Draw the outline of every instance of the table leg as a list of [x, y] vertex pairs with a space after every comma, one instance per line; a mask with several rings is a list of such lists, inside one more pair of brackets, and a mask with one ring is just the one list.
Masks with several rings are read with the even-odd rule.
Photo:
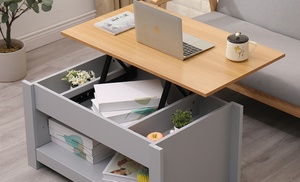
[[181, 87], [177, 85], [176, 86], [177, 88], [181, 93], [184, 97], [188, 96], [189, 94], [185, 92], [185, 90]]
[[112, 60], [112, 57], [108, 55], [107, 55], [103, 69], [101, 75], [99, 82], [100, 83], [104, 83], [106, 80], [107, 75], [109, 70], [110, 64]]
[[166, 103], [167, 99], [170, 89], [172, 83], [168, 81], [166, 81], [164, 87], [160, 102], [158, 108], [158, 110], [164, 107]]

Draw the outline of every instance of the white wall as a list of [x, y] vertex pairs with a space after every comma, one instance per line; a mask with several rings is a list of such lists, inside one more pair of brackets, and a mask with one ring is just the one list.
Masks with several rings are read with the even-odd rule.
[[95, 17], [95, 5], [94, 0], [53, 0], [53, 6], [51, 11], [46, 13], [42, 11], [38, 14], [32, 11], [27, 12], [18, 19], [16, 21], [13, 26], [12, 37], [20, 39], [26, 43], [27, 52], [28, 51], [49, 43], [57, 40], [61, 38], [60, 31], [77, 24], [86, 21]]
[[209, 1], [207, 0], [171, 0], [173, 1], [169, 1], [168, 4], [167, 8], [170, 10], [178, 13], [191, 18], [210, 12], [210, 8]]

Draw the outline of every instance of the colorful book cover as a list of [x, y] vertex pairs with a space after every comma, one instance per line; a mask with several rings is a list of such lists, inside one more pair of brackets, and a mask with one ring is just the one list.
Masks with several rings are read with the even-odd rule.
[[133, 28], [135, 27], [134, 15], [133, 13], [129, 11], [126, 11], [117, 15], [101, 21], [94, 24], [94, 26], [114, 35], [116, 35], [123, 32]]
[[91, 149], [90, 149], [83, 145], [82, 139], [80, 136], [76, 135], [65, 136], [61, 133], [51, 128], [49, 128], [50, 135], [56, 138], [65, 143], [71, 147], [75, 149], [77, 149], [83, 152], [88, 155], [93, 156], [98, 155], [96, 154], [100, 153], [108, 148], [110, 148], [102, 144], [97, 145]]
[[144, 167], [144, 166], [129, 158], [119, 153], [116, 153], [106, 167], [103, 172], [103, 180], [119, 182], [137, 182], [137, 176], [138, 170]]
[[93, 156], [88, 153], [87, 153], [79, 147], [80, 148], [72, 146], [65, 142], [53, 136], [51, 136], [51, 141], [64, 148], [81, 158], [93, 164], [95, 164], [112, 155], [116, 152], [115, 151], [107, 147], [108, 148], [104, 149], [100, 152], [94, 155]]
[[78, 144], [91, 150], [92, 149], [96, 146], [100, 144], [102, 145], [102, 144], [80, 133], [63, 124], [52, 118], [49, 118], [49, 128], [53, 129], [58, 132], [57, 136], [55, 137], [60, 137], [64, 138], [65, 141], [69, 141], [70, 143], [75, 142], [74, 144], [78, 143]]
[[78, 156], [92, 163], [96, 163], [108, 157], [109, 156], [114, 154], [114, 150], [113, 150], [106, 146], [81, 134], [52, 118], [49, 118], [49, 132], [51, 136], [51, 141], [57, 144], [73, 153]]

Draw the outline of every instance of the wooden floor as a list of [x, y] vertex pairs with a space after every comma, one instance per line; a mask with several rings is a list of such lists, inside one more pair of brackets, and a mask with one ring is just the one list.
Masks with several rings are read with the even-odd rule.
[[[215, 95], [229, 101], [234, 101], [244, 105], [244, 118], [243, 133], [241, 182], [300, 182], [300, 119], [291, 116], [276, 110], [250, 99], [228, 90], [225, 90]], [[27, 157], [22, 94], [21, 81], [13, 83], [0, 83], [0, 182], [59, 182], [70, 181], [50, 169], [45, 167], [39, 170], [35, 170], [27, 165]], [[102, 53], [100, 53], [68, 39], [63, 39], [35, 50], [28, 53], [28, 73], [25, 79], [29, 81], [33, 81], [88, 59], [94, 58]]]

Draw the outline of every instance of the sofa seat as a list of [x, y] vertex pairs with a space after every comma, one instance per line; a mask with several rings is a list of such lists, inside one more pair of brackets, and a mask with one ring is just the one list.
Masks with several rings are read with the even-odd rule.
[[[246, 77], [239, 82], [241, 84], [263, 92], [280, 99], [297, 106], [300, 106], [300, 62], [299, 58], [300, 50], [300, 41], [296, 39], [280, 34], [271, 31], [248, 22], [237, 19], [219, 12], [213, 12], [193, 18], [196, 20], [229, 32], [228, 35], [238, 31], [247, 36], [253, 41], [257, 42], [258, 44], [262, 44], [283, 52], [287, 55], [282, 59]], [[255, 54], [254, 50], [253, 54]]]

